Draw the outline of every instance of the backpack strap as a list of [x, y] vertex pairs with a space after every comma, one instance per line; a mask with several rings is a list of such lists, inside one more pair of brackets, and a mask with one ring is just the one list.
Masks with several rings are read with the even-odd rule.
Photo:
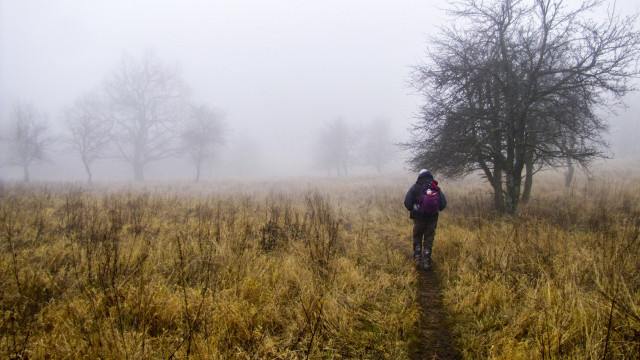
[[414, 200], [414, 204], [420, 203], [419, 202], [424, 189], [425, 184], [420, 184], [416, 183], [416, 189], [414, 190], [414, 194], [413, 198]]

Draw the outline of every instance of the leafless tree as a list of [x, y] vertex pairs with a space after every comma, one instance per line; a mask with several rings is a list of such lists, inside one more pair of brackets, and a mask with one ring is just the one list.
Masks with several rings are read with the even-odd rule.
[[30, 180], [29, 169], [34, 161], [48, 160], [48, 154], [54, 142], [54, 137], [49, 135], [49, 128], [46, 120], [46, 116], [37, 109], [33, 104], [19, 102], [14, 104], [11, 115], [12, 123], [11, 136], [9, 140], [11, 148], [11, 157], [10, 162], [15, 165], [21, 166], [23, 170], [23, 181], [27, 184]]
[[393, 160], [395, 150], [390, 123], [387, 119], [381, 118], [376, 118], [370, 122], [361, 130], [358, 143], [359, 147], [360, 158], [364, 166], [373, 166], [379, 174], [385, 166]]
[[324, 130], [320, 134], [318, 141], [316, 150], [317, 160], [320, 167], [329, 171], [335, 169], [338, 176], [344, 176], [348, 175], [348, 169], [352, 160], [353, 142], [354, 139], [350, 128], [343, 118], [339, 118], [326, 125]]
[[178, 122], [185, 113], [187, 96], [189, 92], [186, 84], [176, 66], [165, 65], [152, 51], [146, 51], [139, 61], [125, 55], [119, 66], [110, 74], [105, 83], [105, 89], [111, 117], [114, 123], [113, 140], [118, 150], [120, 158], [132, 165], [135, 181], [144, 181], [144, 167], [149, 163], [177, 155], [179, 148]]
[[[635, 27], [637, 16], [619, 17], [612, 13], [601, 23], [587, 16], [603, 4], [600, 0], [585, 1], [577, 9], [569, 9], [562, 0], [464, 0], [455, 2], [450, 23], [464, 25], [444, 27], [439, 36], [431, 40], [428, 61], [416, 67], [413, 75], [414, 85], [426, 98], [420, 118], [414, 127], [412, 139], [405, 146], [411, 153], [410, 163], [415, 169], [425, 167], [450, 177], [459, 177], [480, 169], [493, 188], [496, 209], [516, 216], [524, 179], [532, 183], [533, 173], [543, 166], [558, 166], [566, 163], [567, 157], [584, 165], [604, 154], [605, 144], [602, 135], [607, 129], [606, 120], [596, 115], [598, 109], [610, 109], [621, 102], [621, 97], [632, 89], [629, 82], [638, 76], [638, 60], [640, 53], [640, 34]], [[567, 136], [575, 140], [572, 148], [567, 147]]]
[[105, 156], [110, 140], [112, 126], [113, 124], [103, 100], [97, 92], [93, 92], [85, 95], [76, 100], [72, 105], [65, 108], [62, 113], [63, 120], [69, 135], [66, 140], [70, 145], [72, 150], [80, 156], [87, 174], [87, 180], [88, 184], [92, 184], [92, 178], [91, 165], [95, 160]]
[[201, 168], [204, 163], [214, 157], [215, 153], [216, 147], [224, 144], [224, 132], [223, 115], [211, 109], [205, 105], [193, 106], [182, 131], [182, 137], [183, 148], [194, 164], [196, 168], [196, 174], [195, 181], [199, 181], [201, 173]]

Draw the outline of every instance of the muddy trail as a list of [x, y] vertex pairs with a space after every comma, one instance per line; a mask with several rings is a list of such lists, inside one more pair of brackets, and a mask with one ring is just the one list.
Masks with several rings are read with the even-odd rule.
[[421, 360], [425, 359], [434, 360], [438, 359], [441, 360], [462, 359], [461, 353], [455, 348], [444, 308], [439, 281], [433, 270], [428, 271], [418, 270], [418, 282], [419, 300], [421, 308], [421, 317], [419, 327], [419, 338], [415, 353], [411, 356], [411, 360]]

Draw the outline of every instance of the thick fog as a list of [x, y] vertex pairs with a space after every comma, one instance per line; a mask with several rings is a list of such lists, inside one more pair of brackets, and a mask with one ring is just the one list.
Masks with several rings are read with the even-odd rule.
[[[444, 16], [445, 1], [403, 0], [392, 1], [196, 0], [175, 1], [137, 0], [83, 1], [78, 0], [0, 0], [0, 128], [6, 138], [12, 104], [18, 101], [30, 103], [45, 114], [53, 134], [64, 134], [61, 111], [83, 95], [102, 86], [106, 76], [116, 68], [125, 54], [137, 60], [149, 49], [166, 65], [177, 65], [190, 91], [192, 101], [209, 106], [224, 117], [225, 142], [202, 167], [202, 178], [326, 175], [332, 172], [319, 166], [315, 152], [320, 134], [337, 121], [343, 121], [356, 134], [377, 120], [388, 122], [389, 143], [403, 141], [422, 101], [408, 85], [411, 68], [426, 56], [427, 35], [435, 33]], [[638, 95], [630, 95], [627, 101], [631, 108], [612, 117], [612, 152], [625, 156], [640, 155], [635, 136], [640, 133]], [[86, 177], [79, 157], [58, 144], [46, 162], [33, 163], [31, 178], [35, 180], [82, 180]], [[191, 179], [195, 170], [183, 157], [149, 164], [145, 169], [146, 179]], [[132, 180], [131, 165], [114, 159], [100, 159], [95, 162], [94, 181]], [[404, 168], [403, 155], [390, 148], [391, 157], [381, 171], [396, 171]], [[1, 160], [0, 179], [21, 179], [21, 169]], [[624, 14], [640, 11], [637, 0], [622, 0], [615, 5]], [[355, 162], [349, 174], [377, 174], [377, 168]], [[0, 158], [6, 159], [6, 141], [2, 142]]]

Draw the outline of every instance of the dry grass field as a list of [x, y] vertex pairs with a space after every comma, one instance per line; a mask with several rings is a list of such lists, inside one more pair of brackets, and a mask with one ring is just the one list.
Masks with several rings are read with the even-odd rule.
[[0, 191], [0, 230], [2, 245], [0, 268], [0, 296], [2, 319], [0, 344], [3, 358], [103, 358], [118, 359], [169, 358], [252, 359], [265, 358], [404, 358], [408, 353], [419, 311], [415, 298], [415, 275], [406, 258], [399, 238], [407, 229], [390, 225], [408, 221], [398, 209], [400, 192], [382, 184], [367, 186], [367, 182], [305, 184], [300, 183], [195, 184], [90, 190], [71, 187], [3, 185]]
[[[440, 265], [437, 270], [444, 287], [445, 304], [452, 318], [459, 347], [468, 359], [640, 359], [640, 175], [618, 172], [579, 182], [570, 189], [565, 189], [560, 179], [540, 177], [531, 203], [523, 207], [518, 219], [496, 218], [479, 206], [449, 212], [441, 229], [436, 260]], [[474, 191], [456, 192], [455, 201], [468, 204], [481, 203], [482, 194]]]
[[[58, 185], [0, 185], [0, 358], [205, 359], [408, 359], [425, 343], [416, 329], [423, 309], [418, 299], [418, 276], [410, 260], [410, 221], [401, 201], [413, 177], [394, 176], [340, 180], [304, 180], [228, 183], [125, 185], [91, 189]], [[579, 181], [568, 190], [559, 176], [541, 175], [535, 185], [532, 202], [522, 209], [520, 218], [503, 218], [492, 213], [489, 188], [481, 183], [442, 183], [450, 204], [440, 219], [434, 252], [434, 271], [440, 280], [442, 297], [457, 350], [467, 359], [640, 358], [640, 176], [633, 174]]]

